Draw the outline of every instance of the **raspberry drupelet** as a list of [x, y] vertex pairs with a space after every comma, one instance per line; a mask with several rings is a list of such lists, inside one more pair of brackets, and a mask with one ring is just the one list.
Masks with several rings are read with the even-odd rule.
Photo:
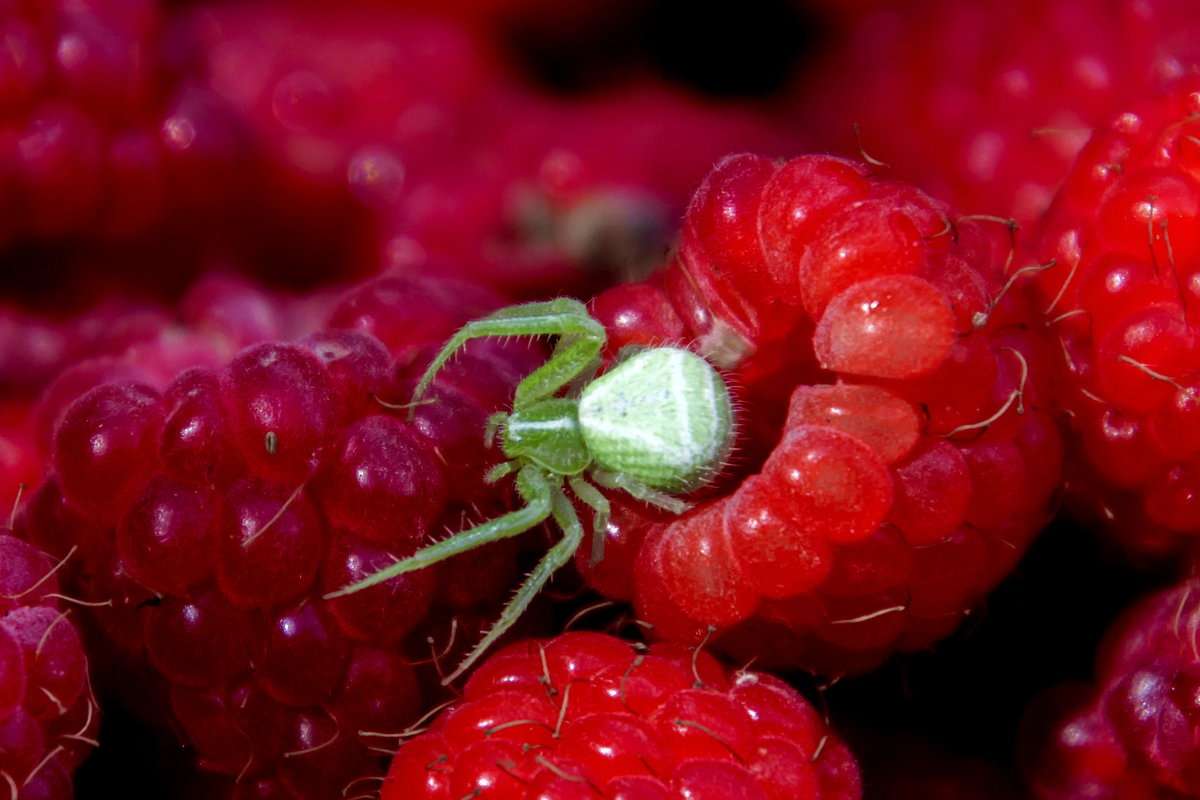
[[711, 625], [720, 631], [713, 646], [837, 674], [872, 667], [894, 650], [921, 649], [949, 633], [1011, 568], [1050, 514], [1062, 462], [1060, 433], [1048, 410], [1048, 358], [1032, 330], [1021, 278], [1013, 269], [1015, 225], [1002, 219], [963, 217], [909, 185], [874, 177], [870, 165], [827, 156], [802, 156], [781, 164], [755, 154], [731, 155], [717, 165], [694, 195], [672, 262], [644, 284], [616, 287], [595, 299], [595, 314], [610, 327], [610, 348], [684, 341], [730, 371], [744, 424], [733, 464], [702, 506], [673, 520], [630, 507], [609, 526], [608, 563], [578, 565], [601, 591], [630, 600], [662, 637], [697, 642]]

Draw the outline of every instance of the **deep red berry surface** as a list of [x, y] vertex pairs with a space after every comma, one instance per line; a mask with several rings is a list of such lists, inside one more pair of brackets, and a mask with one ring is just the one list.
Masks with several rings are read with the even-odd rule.
[[741, 457], [700, 507], [677, 518], [629, 516], [609, 526], [617, 553], [638, 549], [631, 582], [613, 581], [614, 565], [597, 568], [597, 586], [631, 600], [661, 637], [697, 642], [709, 625], [721, 630], [714, 646], [834, 673], [870, 668], [893, 651], [923, 648], [949, 632], [1009, 570], [1050, 514], [1060, 480], [1062, 445], [1050, 403], [1048, 354], [1032, 332], [1034, 317], [1020, 283], [1009, 284], [1007, 272], [1018, 251], [1013, 229], [1000, 220], [963, 217], [911, 186], [873, 176], [871, 165], [825, 156], [804, 156], [779, 164], [759, 155], [743, 154], [723, 158], [699, 187], [686, 216], [674, 259], [644, 285], [612, 289], [596, 298], [595, 311], [611, 330], [609, 347], [683, 340], [732, 372], [742, 406]]
[[64, 601], [52, 561], [46, 554], [6, 529], [0, 533], [0, 779], [15, 800], [68, 800], [72, 797], [71, 776], [95, 746], [100, 723], [100, 709], [91, 691], [88, 662], [72, 608]]
[[862, 791], [857, 766], [843, 743], [799, 693], [774, 677], [748, 671], [730, 672], [709, 655], [665, 646], [641, 648], [610, 636], [593, 633], [565, 633], [553, 639], [520, 642], [494, 654], [475, 671], [460, 699], [441, 712], [426, 731], [402, 744], [383, 785], [380, 799], [425, 798], [442, 800], [476, 793], [516, 798], [555, 797], [600, 797], [614, 800], [736, 797], [748, 800], [858, 798]]
[[[300, 217], [291, 201], [266, 202], [259, 188], [267, 182], [258, 152], [231, 109], [213, 92], [205, 66], [194, 56], [197, 26], [183, 23], [179, 11], [155, 0], [103, 0], [94, 3], [20, 2], [7, 6], [1, 34], [6, 44], [0, 64], [0, 182], [4, 195], [0, 239], [5, 259], [4, 289], [60, 308], [88, 302], [93, 296], [117, 290], [174, 297], [198, 274], [237, 251], [240, 267], [293, 284], [314, 276], [332, 277], [331, 264], [346, 265], [346, 244], [328, 245], [331, 238], [313, 227], [302, 236], [305, 245], [289, 248], [296, 231], [281, 232]], [[311, 197], [317, 214], [351, 224], [335, 199]], [[270, 257], [254, 257], [269, 252], [291, 263], [289, 273]], [[325, 264], [314, 264], [304, 250], [324, 256]], [[242, 224], [248, 213], [256, 218], [253, 227]], [[353, 208], [348, 196], [341, 208]]]
[[835, 154], [858, 155], [862, 150], [887, 165], [887, 175], [913, 182], [965, 212], [1011, 216], [1028, 226], [1039, 220], [1093, 126], [1146, 92], [1188, 72], [1200, 52], [1196, 44], [1197, 19], [1188, 0], [1051, 0], [987, 0], [966, 4], [943, 0], [874, 4], [881, 7], [862, 15], [845, 34], [829, 37], [820, 64], [799, 76], [794, 111]]
[[[1008, 717], [989, 712], [1063, 666], [1021, 624], [1002, 654], [972, 660], [946, 730], [920, 676], [956, 652], [988, 652], [990, 630], [1016, 603], [1046, 631], [1065, 615], [1024, 594], [1041, 567], [1032, 558], [987, 606], [1059, 499], [1062, 419], [1076, 428], [1067, 499], [1137, 552], [1176, 556], [1200, 528], [1194, 265], [1200, 257], [1195, 86], [1144, 108], [1126, 100], [1194, 69], [1197, 15], [1187, 0], [979, 0], [792, 0], [798, 15], [828, 5], [817, 58], [798, 62], [795, 91], [749, 101], [700, 95], [653, 74], [645, 37], [700, 43], [675, 2], [647, 2], [615, 53], [594, 49], [633, 1], [547, 5], [545, 0], [355, 0], [334, 10], [317, 3], [16, 0], [0, 16], [0, 423], [0, 518], [48, 555], [32, 557], [0, 535], [0, 799], [66, 798], [99, 723], [83, 665], [109, 708], [101, 758], [79, 774], [80, 800], [111, 791], [109, 745], [151, 735], [169, 763], [120, 770], [121, 789], [139, 797], [139, 778], [184, 784], [144, 794], [200, 800], [385, 796], [768, 800], [859, 796], [859, 769], [828, 721], [848, 730], [868, 798], [1015, 797], [1002, 774], [972, 757], [983, 739], [1008, 758]], [[544, 353], [514, 342], [475, 342], [442, 370], [424, 405], [402, 408], [430, 356], [462, 323], [507, 301], [601, 292], [590, 307], [609, 329], [609, 349], [683, 343], [722, 366], [736, 396], [739, 440], [729, 463], [678, 517], [615, 493], [602, 560], [579, 548], [577, 572], [657, 643], [646, 649], [583, 633], [498, 652], [441, 718], [419, 717], [447, 696], [438, 685], [554, 534], [553, 525], [346, 597], [324, 597], [438, 538], [512, 509], [511, 483], [485, 480], [498, 458], [481, 433]], [[1175, 800], [1195, 794], [1199, 671], [1189, 660], [1192, 592], [1175, 589], [1114, 630], [1093, 683], [1071, 685], [1037, 703], [1021, 742], [1038, 800]], [[522, 623], [540, 635], [605, 619], [566, 570]], [[934, 752], [874, 733], [887, 756], [864, 756], [853, 723], [883, 719], [890, 699], [956, 752]], [[806, 668], [839, 678], [815, 711], [772, 677], [722, 671], [706, 651], [749, 669]], [[725, 73], [749, 64], [733, 14], [703, 58]], [[517, 66], [497, 45], [523, 48], [567, 27], [572, 40]], [[1079, 149], [1083, 158], [1044, 225], [1036, 220]], [[1061, 639], [1098, 625], [1097, 597]], [[306, 292], [292, 298], [247, 282], [238, 272]], [[384, 757], [407, 739], [390, 782], [382, 785]], [[1090, 569], [1067, 556], [1052, 581]], [[751, 45], [766, 57], [774, 31], [757, 30]], [[860, 676], [897, 651], [907, 654], [873, 676]], [[779, 159], [815, 146], [829, 155]], [[129, 710], [150, 730], [127, 731]]]
[[1199, 250], [1195, 232], [1200, 195], [1193, 127], [1200, 85], [1192, 77], [1114, 117], [1085, 145], [1042, 229], [1036, 249], [1038, 301], [1048, 336], [1055, 346], [1059, 388], [1056, 401], [1068, 412], [1079, 447], [1066, 495], [1074, 512], [1110, 532], [1133, 553], [1162, 556], [1186, 549], [1200, 527], [1195, 476], [1200, 453], [1195, 446], [1193, 388], [1200, 367], [1192, 279]]
[[1196, 744], [1200, 723], [1198, 708], [1200, 664], [1194, 645], [1198, 619], [1196, 579], [1188, 579], [1144, 598], [1112, 625], [1096, 658], [1094, 681], [1057, 685], [1043, 694], [1026, 714], [1022, 744], [1027, 779], [1039, 800], [1082, 797], [1112, 798], [1192, 797], [1200, 793], [1200, 777], [1196, 767], [1200, 754]]
[[252, 166], [274, 190], [264, 201], [323, 230], [332, 226], [301, 201], [314, 195], [330, 206], [351, 199], [357, 222], [369, 221], [370, 262], [417, 271], [431, 257], [445, 259], [446, 268], [521, 295], [593, 291], [618, 279], [640, 278], [658, 262], [692, 188], [712, 162], [731, 149], [750, 146], [780, 153], [798, 148], [795, 134], [743, 103], [712, 101], [651, 78], [630, 81], [603, 92], [564, 99], [534, 86], [482, 35], [410, 3], [399, 9], [380, 4], [330, 10], [311, 4], [240, 4], [215, 4], [183, 19], [196, 41], [200, 67], [225, 109], [254, 143]]
[[0, 230], [0, 243], [23, 237], [48, 237], [87, 234], [128, 235], [146, 230], [163, 198], [164, 148], [158, 137], [158, 112], [163, 103], [165, 68], [156, 53], [163, 14], [154, 2], [105, 2], [78, 6], [70, 3], [16, 4], [4, 22], [5, 58], [0, 67], [0, 89], [4, 110], [0, 118], [0, 159], [5, 165], [3, 184], [9, 198]]
[[[404, 575], [361, 593], [326, 600], [324, 596], [413, 552], [443, 528], [458, 528], [467, 514], [501, 512], [510, 498], [482, 480], [490, 462], [483, 435], [485, 424], [541, 355], [525, 344], [471, 349], [433, 383], [430, 402], [410, 414], [405, 402], [430, 352], [463, 323], [499, 304], [502, 298], [486, 287], [434, 277], [383, 275], [333, 297], [282, 299], [217, 276], [194, 288], [166, 334], [78, 362], [44, 390], [39, 420], [50, 429], [47, 473], [18, 518], [20, 532], [66, 562], [58, 575], [71, 593], [87, 603], [90, 639], [101, 656], [101, 685], [163, 727], [166, 721], [202, 771], [218, 774], [212, 797], [239, 797], [248, 786], [274, 786], [290, 798], [326, 798], [380, 771], [378, 736], [410, 725], [436, 696], [436, 665], [469, 644], [516, 572], [516, 543], [490, 548], [473, 568], [487, 577], [447, 576], [441, 567]], [[73, 704], [80, 688], [51, 686]], [[6, 684], [1, 697], [24, 693], [26, 685]]]

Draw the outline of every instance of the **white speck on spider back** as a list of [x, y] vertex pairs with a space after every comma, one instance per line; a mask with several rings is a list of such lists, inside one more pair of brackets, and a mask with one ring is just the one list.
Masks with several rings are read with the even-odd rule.
[[685, 491], [699, 486], [717, 472], [729, 451], [732, 438], [732, 408], [728, 390], [717, 370], [697, 354], [679, 348], [664, 347], [638, 352], [587, 386], [580, 397], [579, 416], [582, 435], [597, 466], [631, 477], [653, 488], [673, 492]]

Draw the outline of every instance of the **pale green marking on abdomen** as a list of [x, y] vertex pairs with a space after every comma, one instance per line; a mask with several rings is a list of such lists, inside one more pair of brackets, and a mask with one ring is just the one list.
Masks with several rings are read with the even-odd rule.
[[654, 488], [672, 492], [685, 491], [702, 483], [719, 469], [729, 450], [732, 425], [732, 412], [729, 394], [718, 372], [703, 358], [687, 350], [662, 347], [637, 353], [590, 384], [584, 391], [579, 402], [579, 419], [583, 436], [597, 465], [612, 472], [626, 475]]

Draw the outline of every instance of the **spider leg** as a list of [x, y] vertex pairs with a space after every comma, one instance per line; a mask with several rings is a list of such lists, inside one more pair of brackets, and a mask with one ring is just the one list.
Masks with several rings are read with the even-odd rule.
[[485, 432], [485, 447], [490, 449], [493, 445], [496, 437], [508, 416], [505, 412], [496, 412], [488, 416]]
[[595, 371], [599, 362], [598, 357], [605, 340], [605, 335], [601, 326], [598, 337], [594, 331], [564, 335], [560, 340], [548, 360], [524, 378], [518, 385], [514, 394], [513, 409], [519, 411], [538, 401], [552, 396], [562, 387], [572, 382], [580, 375]]
[[379, 584], [399, 575], [427, 567], [486, 543], [518, 535], [544, 521], [552, 512], [552, 488], [546, 474], [536, 466], [526, 466], [517, 474], [517, 489], [527, 505], [423, 548], [411, 555], [367, 577], [325, 595], [323, 599], [331, 599], [353, 593]]
[[572, 505], [560, 487], [551, 485], [549, 489], [549, 499], [553, 516], [563, 533], [562, 539], [548, 550], [503, 609], [498, 619], [489, 629], [485, 635], [453, 672], [442, 681], [442, 685], [448, 685], [465, 673], [520, 617], [554, 574], [570, 561], [583, 540], [583, 527]]
[[[471, 339], [493, 337], [560, 335], [577, 334], [581, 340], [594, 342], [595, 354], [600, 351], [606, 336], [604, 326], [589, 316], [583, 303], [570, 298], [559, 298], [551, 301], [527, 303], [504, 308], [486, 317], [467, 323], [452, 336], [430, 363], [414, 389], [412, 401], [417, 402], [424, 395], [437, 373], [453, 355]], [[551, 393], [570, 379], [576, 373], [572, 373], [550, 389]]]
[[485, 476], [485, 482], [490, 484], [498, 481], [508, 475], [519, 470], [522, 466], [522, 461], [516, 459], [500, 463], [489, 469]]
[[602, 493], [580, 476], [570, 476], [568, 482], [574, 494], [594, 511], [593, 522], [593, 534], [590, 558], [590, 566], [594, 567], [603, 559], [605, 536], [611, 512], [609, 501]]
[[654, 489], [634, 479], [598, 468], [593, 468], [590, 472], [592, 479], [598, 484], [606, 488], [622, 490], [637, 499], [649, 504], [676, 514], [681, 514], [691, 508], [692, 504], [676, 497]]

